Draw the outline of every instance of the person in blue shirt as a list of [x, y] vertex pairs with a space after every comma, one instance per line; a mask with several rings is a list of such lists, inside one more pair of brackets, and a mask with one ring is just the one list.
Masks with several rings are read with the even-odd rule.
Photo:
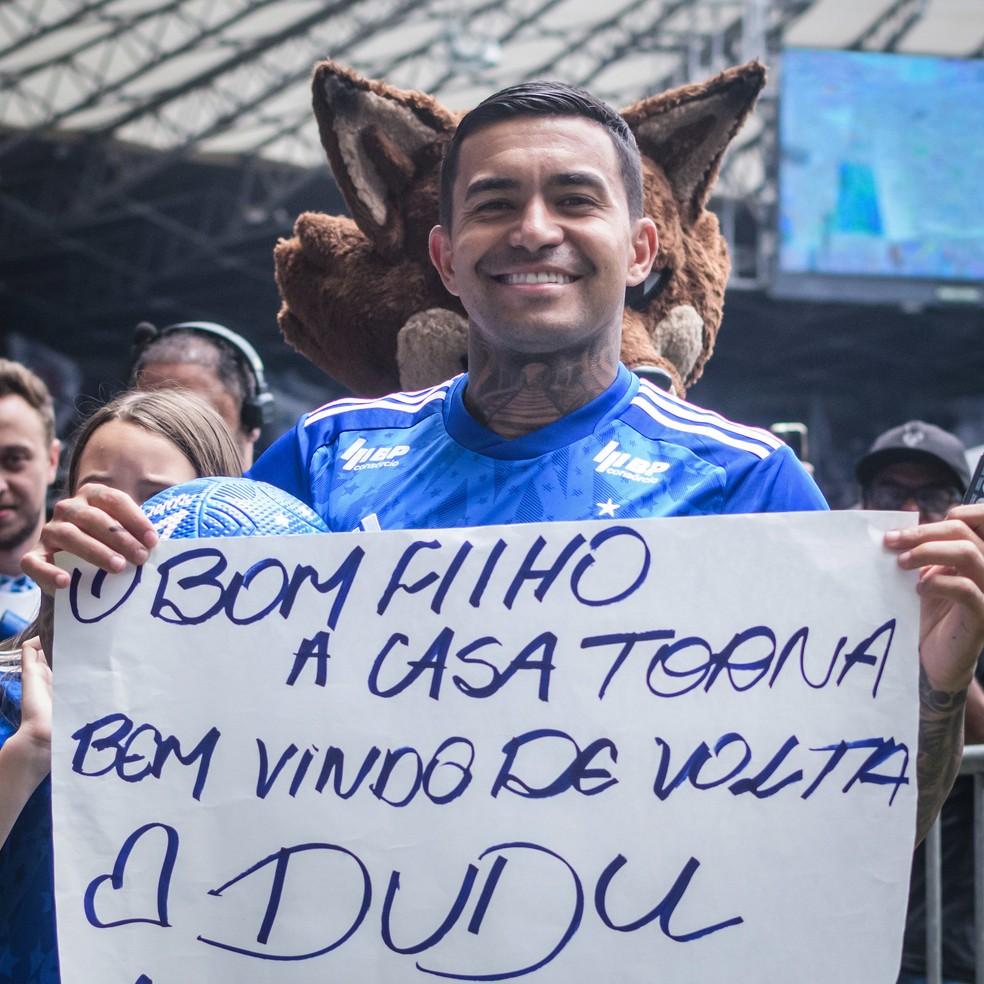
[[[0, 984], [56, 984], [60, 981], [54, 902], [50, 766], [51, 742], [51, 670], [45, 656], [51, 656], [50, 621], [54, 614], [43, 604], [42, 613], [25, 631], [18, 647], [0, 653]], [[175, 390], [126, 393], [96, 411], [78, 431], [68, 465], [67, 486], [74, 495], [91, 485], [111, 489], [136, 504], [162, 489], [198, 476], [232, 474], [239, 468], [239, 451], [219, 414], [194, 395]]]
[[[248, 475], [281, 487], [313, 507], [332, 530], [438, 526], [826, 508], [821, 494], [787, 449], [763, 431], [742, 427], [640, 383], [618, 364], [625, 289], [645, 282], [657, 255], [657, 227], [642, 211], [642, 179], [638, 148], [623, 118], [589, 94], [557, 82], [516, 85], [492, 96], [463, 118], [446, 150], [440, 193], [440, 223], [430, 233], [431, 260], [448, 290], [459, 297], [469, 316], [468, 374], [439, 387], [370, 401], [342, 400], [307, 415], [259, 459]], [[921, 569], [921, 707], [918, 832], [923, 835], [957, 772], [964, 699], [984, 637], [984, 506], [957, 507], [943, 521], [885, 535], [902, 568]], [[92, 489], [60, 506], [24, 568], [49, 591], [68, 585], [68, 576], [52, 564], [53, 551], [64, 549], [111, 572], [146, 560], [157, 539], [148, 521], [133, 504], [109, 490]]]
[[0, 640], [15, 636], [36, 616], [42, 594], [31, 579], [21, 574], [20, 563], [26, 552], [36, 543], [45, 519], [48, 487], [55, 481], [61, 447], [56, 435], [54, 401], [44, 381], [26, 366], [11, 360], [0, 359]]
[[557, 83], [519, 85], [492, 97], [463, 119], [450, 145], [443, 169], [440, 224], [430, 235], [430, 255], [444, 283], [469, 312], [469, 372], [439, 387], [370, 401], [342, 400], [307, 415], [257, 462], [249, 476], [280, 485], [319, 512], [332, 529], [449, 527], [499, 523], [796, 510], [826, 508], [821, 494], [786, 446], [766, 431], [740, 426], [675, 398], [632, 375], [618, 362], [625, 291], [648, 277], [658, 250], [656, 224], [644, 214], [641, 163], [633, 135], [623, 118], [587, 94]]
[[[0, 983], [31, 982], [38, 984], [59, 984], [54, 908], [51, 803], [50, 795], [51, 672], [36, 638], [24, 642], [18, 651], [0, 652], [0, 778], [3, 782], [0, 797]], [[19, 673], [12, 672], [15, 660]]]

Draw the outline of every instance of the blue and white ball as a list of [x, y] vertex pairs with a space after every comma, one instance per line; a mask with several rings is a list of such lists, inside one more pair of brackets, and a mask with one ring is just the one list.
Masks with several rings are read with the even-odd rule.
[[282, 490], [270, 484], [243, 478], [212, 477], [196, 479], [162, 491], [146, 501], [141, 507], [161, 539], [305, 534], [330, 532], [322, 519], [305, 504]]

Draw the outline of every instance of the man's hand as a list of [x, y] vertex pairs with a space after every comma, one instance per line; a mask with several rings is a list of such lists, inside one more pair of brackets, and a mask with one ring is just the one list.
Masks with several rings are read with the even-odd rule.
[[984, 743], [984, 689], [976, 679], [971, 682], [967, 695], [965, 711], [964, 743], [968, 745]]
[[82, 486], [75, 496], [56, 503], [52, 519], [42, 530], [39, 544], [22, 558], [22, 569], [48, 594], [69, 585], [69, 574], [56, 566], [53, 559], [56, 552], [65, 550], [108, 572], [115, 573], [123, 570], [128, 562], [138, 565], [144, 563], [158, 538], [149, 520], [131, 498], [118, 490], [93, 483]]
[[904, 569], [921, 571], [917, 589], [921, 597], [920, 630], [920, 660], [932, 689], [951, 693], [966, 690], [973, 677], [979, 655], [984, 647], [984, 503], [951, 508], [944, 521], [886, 533], [886, 546], [899, 552], [898, 563]]
[[917, 588], [921, 599], [920, 622], [920, 722], [917, 764], [919, 799], [917, 817], [917, 842], [925, 836], [952, 785], [960, 764], [966, 695], [984, 644], [984, 503], [952, 508], [944, 521], [886, 533], [886, 546], [898, 552], [898, 564], [906, 570], [921, 570]]

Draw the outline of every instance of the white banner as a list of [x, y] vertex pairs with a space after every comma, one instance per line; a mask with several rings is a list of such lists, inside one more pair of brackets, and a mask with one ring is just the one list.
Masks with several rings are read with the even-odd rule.
[[143, 569], [107, 578], [64, 558], [74, 578], [58, 600], [53, 781], [58, 922], [63, 984], [269, 984], [497, 980], [783, 984], [891, 984], [897, 970], [914, 829], [918, 610], [913, 580], [881, 546], [882, 531], [906, 521], [898, 515], [853, 512], [165, 542]]

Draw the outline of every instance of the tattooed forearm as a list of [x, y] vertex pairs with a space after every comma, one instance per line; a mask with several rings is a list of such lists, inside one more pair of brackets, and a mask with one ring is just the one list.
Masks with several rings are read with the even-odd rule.
[[924, 838], [950, 790], [958, 772], [962, 754], [964, 710], [966, 699], [966, 690], [953, 693], [933, 689], [922, 667], [920, 666], [919, 690], [920, 698], [920, 715], [917, 766], [918, 797], [916, 844]]

